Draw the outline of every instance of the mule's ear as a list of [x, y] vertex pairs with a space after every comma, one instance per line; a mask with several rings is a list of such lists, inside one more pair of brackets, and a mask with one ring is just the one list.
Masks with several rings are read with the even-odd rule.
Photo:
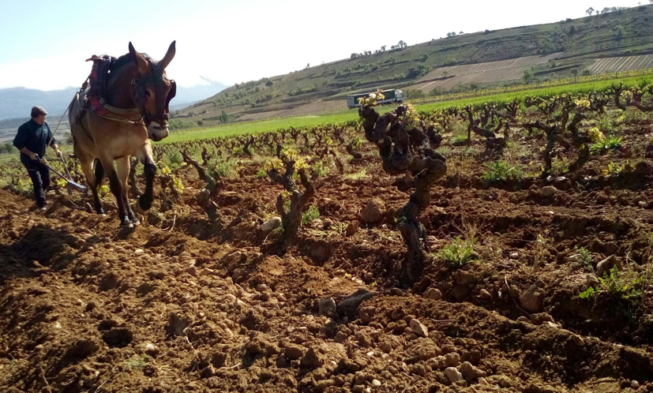
[[176, 52], [176, 41], [173, 41], [169, 47], [169, 48], [166, 54], [163, 59], [159, 62], [159, 65], [163, 71], [166, 67], [167, 67], [174, 57]]
[[129, 52], [134, 60], [139, 69], [140, 74], [143, 75], [147, 73], [148, 69], [148, 63], [146, 59], [138, 52], [135, 50], [131, 42], [129, 42]]

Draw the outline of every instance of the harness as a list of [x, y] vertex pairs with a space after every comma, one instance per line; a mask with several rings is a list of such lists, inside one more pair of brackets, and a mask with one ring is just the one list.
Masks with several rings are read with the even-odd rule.
[[[169, 106], [170, 101], [176, 96], [176, 82], [173, 80], [169, 80], [171, 87], [167, 97], [163, 98], [164, 80], [163, 71], [157, 62], [148, 59], [152, 68], [152, 72], [148, 75], [133, 79], [131, 83], [132, 89], [132, 95], [147, 127], [154, 120], [161, 124], [168, 120]], [[156, 113], [153, 115], [146, 111], [145, 104], [147, 99], [146, 92], [146, 84], [153, 83], [155, 87], [156, 103]]]
[[[146, 57], [153, 71], [145, 76], [134, 78], [131, 82], [132, 98], [138, 107], [126, 109], [114, 107], [106, 102], [105, 96], [107, 88], [106, 84], [107, 76], [111, 71], [116, 59], [106, 55], [94, 56], [86, 60], [94, 63], [91, 73], [80, 89], [79, 96], [91, 85], [81, 106], [83, 109], [79, 114], [77, 118], [78, 123], [84, 111], [89, 111], [103, 118], [132, 124], [149, 126], [154, 121], [163, 124], [168, 120], [169, 103], [176, 95], [176, 81], [168, 80], [172, 87], [167, 96], [163, 98], [164, 82], [163, 70], [156, 61]], [[146, 88], [147, 83], [153, 83], [155, 88], [156, 102], [156, 114], [149, 113], [145, 107], [147, 99]]]

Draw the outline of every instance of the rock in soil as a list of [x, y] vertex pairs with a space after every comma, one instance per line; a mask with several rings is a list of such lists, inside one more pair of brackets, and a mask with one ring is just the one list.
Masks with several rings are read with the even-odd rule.
[[444, 373], [445, 375], [452, 384], [463, 380], [463, 375], [454, 367], [449, 367], [445, 369]]
[[280, 226], [283, 220], [279, 217], [275, 216], [260, 226], [260, 230], [264, 233], [268, 233], [272, 231]]
[[413, 332], [417, 335], [421, 337], [428, 337], [428, 331], [427, 327], [423, 325], [420, 321], [416, 319], [412, 319], [409, 324], [410, 327]]
[[520, 294], [519, 300], [521, 307], [530, 312], [534, 313], [540, 311], [544, 297], [544, 294], [537, 287], [533, 286], [527, 291], [521, 295]]
[[597, 264], [596, 273], [597, 277], [603, 277], [604, 274], [608, 272], [615, 266], [619, 266], [619, 262], [617, 258], [613, 255], [610, 256], [602, 260]]
[[364, 208], [361, 213], [361, 220], [366, 223], [371, 224], [377, 223], [383, 216], [385, 209], [385, 203], [380, 198], [374, 198], [369, 201]]
[[302, 346], [294, 344], [289, 344], [284, 350], [284, 354], [287, 358], [292, 360], [299, 359], [304, 355], [304, 350], [305, 350]]
[[328, 316], [330, 317], [335, 316], [336, 312], [336, 304], [333, 298], [326, 298], [319, 301], [319, 314], [324, 316]]

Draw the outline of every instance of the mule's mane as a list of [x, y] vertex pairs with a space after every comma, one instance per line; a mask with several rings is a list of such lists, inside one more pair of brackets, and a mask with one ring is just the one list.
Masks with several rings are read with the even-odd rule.
[[[134, 63], [134, 59], [130, 53], [128, 53], [124, 55], [119, 57], [113, 64], [110, 71], [114, 72], [118, 70], [122, 67], [126, 65], [131, 63], [132, 64]], [[150, 56], [145, 53], [141, 53], [142, 56], [146, 59], [151, 61], [152, 60]]]

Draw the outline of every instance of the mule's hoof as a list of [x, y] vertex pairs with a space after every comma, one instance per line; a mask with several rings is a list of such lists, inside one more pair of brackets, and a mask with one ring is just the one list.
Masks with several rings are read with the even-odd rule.
[[102, 208], [98, 210], [95, 212], [99, 215], [106, 216], [106, 213], [105, 212]]
[[140, 225], [141, 223], [139, 219], [135, 217], [134, 218], [130, 220], [133, 225], [136, 226]]
[[141, 197], [139, 197], [138, 200], [138, 206], [140, 210], [146, 211], [150, 209], [152, 204], [152, 201], [147, 201], [145, 200]]
[[132, 222], [126, 217], [121, 221], [120, 228], [124, 229], [125, 228], [133, 228], [134, 226]]

